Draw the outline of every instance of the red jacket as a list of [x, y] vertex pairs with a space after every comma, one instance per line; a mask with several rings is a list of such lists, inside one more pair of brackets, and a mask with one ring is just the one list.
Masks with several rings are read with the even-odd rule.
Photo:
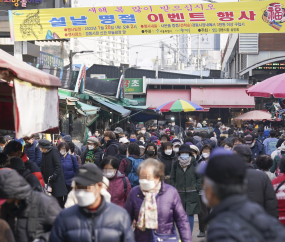
[[[277, 199], [278, 203], [279, 216], [279, 220], [281, 224], [285, 225], [285, 184], [283, 184], [278, 190], [276, 194]], [[276, 190], [278, 186], [281, 182], [285, 180], [285, 173], [284, 175], [276, 178], [277, 179], [272, 180], [272, 184], [275, 191]]]
[[[108, 190], [107, 190], [111, 195], [111, 202], [119, 206], [124, 207], [126, 201], [131, 189], [131, 185], [127, 177], [125, 177], [125, 175], [118, 171], [117, 172], [114, 178], [108, 180], [110, 181]], [[124, 184], [123, 180], [124, 176], [126, 180], [127, 186], [126, 192], [124, 192]]]
[[21, 157], [21, 158], [24, 162], [25, 163], [25, 167], [31, 171], [31, 173], [35, 175], [38, 179], [43, 187], [44, 187], [44, 181], [42, 175], [42, 174], [39, 167], [32, 161], [28, 159], [27, 155], [24, 152]]

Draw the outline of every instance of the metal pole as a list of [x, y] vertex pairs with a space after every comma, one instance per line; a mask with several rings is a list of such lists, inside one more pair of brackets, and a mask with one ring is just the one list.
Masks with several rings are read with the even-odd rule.
[[69, 135], [72, 136], [72, 133], [71, 135], [72, 131], [72, 113], [69, 113]]
[[72, 54], [72, 50], [70, 50], [69, 60], [70, 62], [70, 71], [72, 71], [72, 56], [73, 58]]
[[180, 113], [179, 111], [179, 116], [180, 124], [180, 128], [179, 133], [181, 133], [181, 120]]
[[180, 70], [180, 61], [179, 60], [180, 55], [179, 51], [180, 53], [179, 46], [179, 35], [176, 35], [177, 43], [177, 70]]

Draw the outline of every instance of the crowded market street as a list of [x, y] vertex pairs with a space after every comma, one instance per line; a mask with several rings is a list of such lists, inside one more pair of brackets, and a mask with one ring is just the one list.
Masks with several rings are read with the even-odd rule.
[[285, 26], [285, 1], [225, 0], [182, 0], [178, 3], [168, 0], [145, 0], [142, 6], [139, 0], [114, 2], [110, 0], [100, 2], [93, 0], [0, 0], [0, 242], [285, 242]]

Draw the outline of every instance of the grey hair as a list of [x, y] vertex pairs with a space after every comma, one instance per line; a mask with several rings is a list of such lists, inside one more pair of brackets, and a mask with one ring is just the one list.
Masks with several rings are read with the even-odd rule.
[[217, 199], [222, 200], [230, 196], [235, 195], [242, 195], [246, 193], [247, 185], [247, 180], [244, 180], [243, 184], [219, 184], [215, 182], [209, 178], [205, 176], [204, 179], [204, 185], [208, 187], [212, 187], [214, 194], [219, 198]]
[[137, 173], [139, 176], [141, 169], [142, 169], [148, 166], [152, 166], [153, 168], [153, 173], [154, 177], [159, 178], [162, 182], [164, 179], [165, 173], [164, 175], [165, 165], [163, 163], [157, 160], [152, 158], [149, 158], [141, 162], [137, 169]]

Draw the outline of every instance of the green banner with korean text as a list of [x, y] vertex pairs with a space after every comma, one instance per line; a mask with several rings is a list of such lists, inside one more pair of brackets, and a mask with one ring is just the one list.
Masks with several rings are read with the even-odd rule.
[[143, 79], [141, 78], [126, 78], [125, 81], [125, 93], [143, 93]]

